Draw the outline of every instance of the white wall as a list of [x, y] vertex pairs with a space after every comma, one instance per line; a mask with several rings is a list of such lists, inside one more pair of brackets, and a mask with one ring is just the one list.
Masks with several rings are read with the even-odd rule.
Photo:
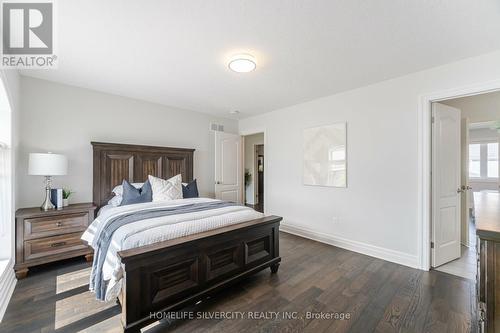
[[499, 134], [496, 130], [488, 128], [478, 128], [476, 129], [470, 129], [469, 132], [469, 142], [478, 142], [490, 140], [498, 140], [499, 136]]
[[473, 192], [478, 192], [486, 190], [495, 191], [497, 191], [499, 186], [498, 182], [487, 181], [479, 180], [470, 180], [469, 182], [469, 186], [471, 186]]
[[20, 152], [18, 170], [20, 194], [18, 201], [18, 207], [39, 206], [43, 200], [43, 177], [27, 175], [28, 153], [33, 152], [43, 152], [50, 151], [67, 155], [69, 160], [68, 176], [54, 178], [53, 186], [65, 186], [75, 191], [72, 202], [92, 202], [92, 148], [90, 142], [95, 141], [195, 148], [194, 176], [197, 177], [200, 194], [206, 196], [213, 196], [214, 180], [214, 153], [213, 132], [209, 131], [209, 125], [212, 121], [224, 125], [227, 132], [237, 132], [237, 121], [218, 118], [201, 113], [176, 109], [143, 101], [98, 92], [26, 77], [21, 78], [22, 99]]
[[255, 183], [257, 175], [257, 170], [255, 170], [255, 145], [264, 144], [264, 133], [256, 133], [258, 134], [249, 135], [244, 137], [245, 143], [245, 170], [247, 169], [251, 172], [251, 177], [249, 185], [245, 189], [245, 202], [249, 204], [255, 204]]
[[[500, 51], [353, 90], [304, 103], [240, 121], [239, 126], [241, 133], [257, 127], [266, 130], [266, 192], [266, 212], [283, 216], [282, 229], [414, 267], [418, 266], [418, 225], [422, 222], [417, 220], [418, 194], [418, 135], [417, 131], [419, 102], [422, 95], [500, 79]], [[348, 121], [348, 189], [307, 186], [302, 186], [302, 132], [304, 128], [333, 123], [342, 121]]]
[[462, 118], [469, 118], [469, 122], [472, 123], [492, 121], [500, 121], [500, 92], [494, 92], [490, 93], [453, 99], [441, 102], [443, 103], [461, 109]]

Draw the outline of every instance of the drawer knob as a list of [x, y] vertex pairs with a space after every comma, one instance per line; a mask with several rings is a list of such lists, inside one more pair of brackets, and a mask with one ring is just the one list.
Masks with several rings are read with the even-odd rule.
[[63, 241], [63, 242], [52, 243], [51, 246], [52, 247], [58, 247], [66, 245], [66, 242]]
[[57, 222], [56, 225], [57, 227], [61, 227], [62, 225], [62, 223], [61, 222]]

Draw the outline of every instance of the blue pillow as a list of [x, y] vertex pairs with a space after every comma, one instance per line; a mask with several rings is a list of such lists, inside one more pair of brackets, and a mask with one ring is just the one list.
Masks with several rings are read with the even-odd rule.
[[186, 185], [182, 185], [183, 197], [184, 198], [198, 198], [199, 196], [199, 192], [198, 192], [196, 179], [195, 179]]
[[126, 180], [123, 180], [122, 184], [123, 188], [122, 200], [120, 206], [128, 205], [133, 204], [139, 203], [152, 202], [152, 189], [149, 180], [146, 181], [140, 189], [137, 189]]

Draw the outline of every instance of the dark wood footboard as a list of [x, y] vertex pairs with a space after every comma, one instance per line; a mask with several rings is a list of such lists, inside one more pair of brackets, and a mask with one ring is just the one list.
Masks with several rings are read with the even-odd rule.
[[175, 311], [194, 303], [247, 276], [269, 267], [273, 274], [277, 272], [281, 259], [279, 255], [279, 225], [282, 217], [270, 216], [214, 230], [124, 251], [118, 253], [124, 266], [125, 273], [120, 301], [122, 308], [122, 322], [125, 332], [135, 332], [158, 319], [156, 313], [164, 311]]

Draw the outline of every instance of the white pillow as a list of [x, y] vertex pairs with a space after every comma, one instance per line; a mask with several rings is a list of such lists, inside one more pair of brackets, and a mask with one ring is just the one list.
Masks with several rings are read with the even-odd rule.
[[[122, 196], [123, 194], [123, 187], [122, 185], [118, 185], [114, 187], [112, 191], [116, 195]], [[142, 188], [142, 187], [144, 183], [132, 183], [131, 185], [138, 189]]]
[[152, 200], [153, 202], [174, 200], [183, 198], [182, 191], [182, 179], [180, 174], [166, 180], [149, 175], [148, 178], [151, 185], [153, 197]]
[[108, 205], [110, 205], [116, 207], [120, 205], [123, 198], [122, 195], [115, 194], [115, 196], [108, 201]]

